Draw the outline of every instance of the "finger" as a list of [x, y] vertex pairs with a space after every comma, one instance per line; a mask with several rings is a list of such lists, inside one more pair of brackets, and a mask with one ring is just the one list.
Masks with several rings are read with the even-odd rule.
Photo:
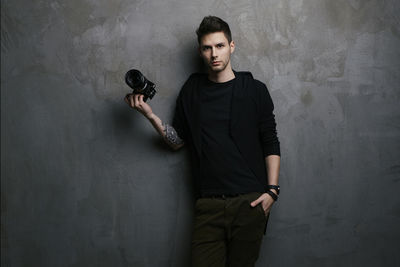
[[252, 202], [251, 201], [251, 206], [254, 207], [259, 204], [262, 200], [262, 198], [259, 198], [257, 199]]
[[133, 98], [133, 95], [130, 95], [129, 99], [130, 103], [130, 105], [133, 109], [135, 106]]
[[271, 208], [271, 206], [266, 210], [265, 211], [266, 214], [270, 212]]
[[138, 94], [136, 94], [135, 97], [135, 106], [137, 106], [138, 108], [139, 104], [139, 99], [140, 95]]
[[144, 95], [142, 94], [141, 93], [139, 100], [140, 100], [140, 104], [143, 104], [144, 103], [143, 99]]

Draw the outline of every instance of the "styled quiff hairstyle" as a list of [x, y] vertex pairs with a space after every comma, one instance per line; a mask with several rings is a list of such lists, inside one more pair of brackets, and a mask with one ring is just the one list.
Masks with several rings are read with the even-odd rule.
[[229, 26], [227, 23], [218, 17], [214, 16], [208, 16], [204, 17], [199, 27], [196, 31], [196, 33], [198, 38], [198, 42], [200, 45], [201, 39], [206, 34], [218, 32], [223, 32], [229, 43], [230, 44], [232, 40], [231, 33]]

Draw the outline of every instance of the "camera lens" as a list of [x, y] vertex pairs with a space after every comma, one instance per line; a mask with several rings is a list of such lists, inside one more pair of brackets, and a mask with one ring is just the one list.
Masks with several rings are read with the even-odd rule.
[[141, 90], [145, 85], [145, 79], [141, 72], [137, 70], [129, 70], [126, 74], [126, 78], [125, 76], [126, 82], [131, 88]]
[[143, 94], [144, 96], [143, 101], [145, 101], [145, 103], [148, 98], [152, 99], [156, 92], [155, 88], [155, 84], [148, 80], [146, 78], [139, 70], [135, 69], [130, 69], [125, 75], [125, 81], [129, 87], [133, 88], [133, 93], [136, 94]]

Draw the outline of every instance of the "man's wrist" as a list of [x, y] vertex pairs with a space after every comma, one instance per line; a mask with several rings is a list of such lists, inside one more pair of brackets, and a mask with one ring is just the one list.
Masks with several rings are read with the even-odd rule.
[[271, 189], [268, 190], [264, 193], [266, 193], [272, 197], [274, 201], [274, 202], [278, 200], [278, 195], [274, 193]]
[[274, 185], [268, 184], [270, 185], [267, 185], [266, 189], [269, 190], [274, 190], [273, 192], [277, 194], [278, 196], [280, 192], [280, 186], [278, 185]]
[[269, 191], [271, 191], [275, 193], [277, 195], [278, 195], [278, 191], [275, 189], [269, 189]]
[[270, 184], [266, 186], [265, 193], [269, 194], [274, 200], [275, 201], [279, 200], [278, 199], [278, 196], [280, 192], [280, 186], [278, 185], [270, 185]]

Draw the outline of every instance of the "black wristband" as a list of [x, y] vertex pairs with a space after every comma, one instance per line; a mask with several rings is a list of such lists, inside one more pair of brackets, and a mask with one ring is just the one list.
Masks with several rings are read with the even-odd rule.
[[280, 186], [278, 185], [267, 185], [267, 189], [275, 189], [276, 190], [278, 195], [279, 195], [280, 191]]
[[266, 193], [270, 195], [274, 200], [275, 201], [277, 201], [278, 197], [275, 193], [269, 190], [267, 190]]

